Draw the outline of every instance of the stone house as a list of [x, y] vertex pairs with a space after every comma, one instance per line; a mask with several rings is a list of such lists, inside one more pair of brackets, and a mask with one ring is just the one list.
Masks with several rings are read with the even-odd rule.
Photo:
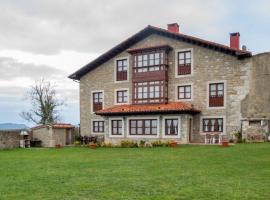
[[270, 106], [270, 91], [268, 87], [270, 83], [270, 53], [254, 55], [244, 47], [240, 50], [240, 33], [230, 33], [230, 46], [223, 45], [180, 33], [178, 23], [168, 24], [168, 29], [163, 29], [152, 26], [148, 26], [111, 49], [69, 76], [72, 79], [80, 82], [80, 114], [81, 134], [103, 136], [107, 142], [117, 143], [121, 140], [131, 139], [136, 140], [174, 140], [180, 143], [204, 142], [210, 134], [211, 141], [216, 142], [236, 130], [245, 132], [253, 126], [252, 120], [261, 123], [256, 125], [256, 129], [263, 129], [269, 132]]
[[44, 147], [54, 147], [59, 144], [62, 146], [67, 146], [73, 144], [74, 138], [74, 133], [73, 131], [75, 127], [71, 124], [57, 123], [58, 124], [44, 125], [39, 125], [35, 127], [31, 128], [31, 131], [32, 141], [41, 141], [41, 146]]

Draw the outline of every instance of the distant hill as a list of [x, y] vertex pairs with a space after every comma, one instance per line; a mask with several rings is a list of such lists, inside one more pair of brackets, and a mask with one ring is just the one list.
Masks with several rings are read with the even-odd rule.
[[0, 130], [14, 130], [23, 129], [27, 129], [28, 127], [24, 124], [9, 123], [0, 123]]

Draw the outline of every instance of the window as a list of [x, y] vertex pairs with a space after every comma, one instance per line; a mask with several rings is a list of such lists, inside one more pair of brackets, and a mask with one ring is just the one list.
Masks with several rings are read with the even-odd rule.
[[178, 86], [178, 99], [191, 99], [191, 85], [184, 85], [182, 86]]
[[223, 118], [206, 118], [204, 119], [203, 120], [203, 132], [223, 132]]
[[187, 51], [184, 51], [178, 52], [177, 59], [177, 65], [178, 75], [182, 75], [191, 74], [191, 64], [192, 60], [191, 55], [191, 50]]
[[155, 71], [159, 71], [163, 69], [164, 59], [164, 52], [162, 51], [154, 51], [152, 52], [147, 52], [140, 54], [134, 55], [134, 62], [135, 72], [142, 72]]
[[111, 134], [114, 135], [122, 135], [123, 128], [122, 127], [122, 120], [112, 120], [111, 123]]
[[118, 90], [120, 91], [116, 91], [116, 103], [120, 103], [119, 104], [123, 103], [127, 103], [128, 101], [128, 91], [126, 90]]
[[97, 133], [101, 133], [104, 132], [104, 121], [93, 121], [93, 132]]
[[93, 103], [93, 112], [95, 112], [103, 109], [103, 92], [94, 92], [92, 93]]
[[149, 82], [144, 82], [134, 83], [134, 95], [135, 95], [133, 99], [134, 103], [149, 103], [164, 102], [165, 100], [165, 99], [164, 95], [166, 91], [164, 91], [165, 86], [165, 82], [163, 81], [151, 81]]
[[178, 119], [165, 119], [165, 135], [170, 136], [175, 136], [179, 134], [178, 131]]
[[127, 80], [127, 73], [128, 63], [127, 59], [120, 59], [122, 60], [117, 60], [116, 63], [116, 81], [123, 81]]
[[129, 129], [130, 135], [157, 135], [157, 119], [139, 119], [137, 120], [130, 120], [129, 123]]
[[224, 83], [213, 83], [209, 84], [209, 107], [220, 107], [224, 106]]

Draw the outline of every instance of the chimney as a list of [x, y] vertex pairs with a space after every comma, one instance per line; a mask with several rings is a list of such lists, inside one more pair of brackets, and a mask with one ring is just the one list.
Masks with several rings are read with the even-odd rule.
[[235, 49], [239, 49], [240, 45], [240, 33], [238, 32], [234, 32], [236, 33], [230, 33], [230, 47]]
[[170, 32], [175, 33], [179, 33], [179, 27], [178, 23], [170, 23], [172, 24], [167, 24], [167, 30]]

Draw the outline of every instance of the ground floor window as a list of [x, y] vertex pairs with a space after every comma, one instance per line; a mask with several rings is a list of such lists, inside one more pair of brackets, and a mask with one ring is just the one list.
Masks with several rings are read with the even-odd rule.
[[131, 119], [129, 122], [129, 131], [130, 135], [157, 135], [157, 119]]
[[104, 132], [104, 121], [93, 121], [93, 132], [100, 133], [100, 132]]
[[114, 135], [122, 135], [123, 129], [123, 127], [122, 120], [112, 120], [111, 123], [111, 134]]
[[223, 132], [223, 118], [204, 118], [203, 121], [203, 132]]
[[178, 123], [178, 119], [165, 119], [165, 135], [172, 135], [174, 136], [179, 134], [178, 132], [178, 128], [179, 124]]

